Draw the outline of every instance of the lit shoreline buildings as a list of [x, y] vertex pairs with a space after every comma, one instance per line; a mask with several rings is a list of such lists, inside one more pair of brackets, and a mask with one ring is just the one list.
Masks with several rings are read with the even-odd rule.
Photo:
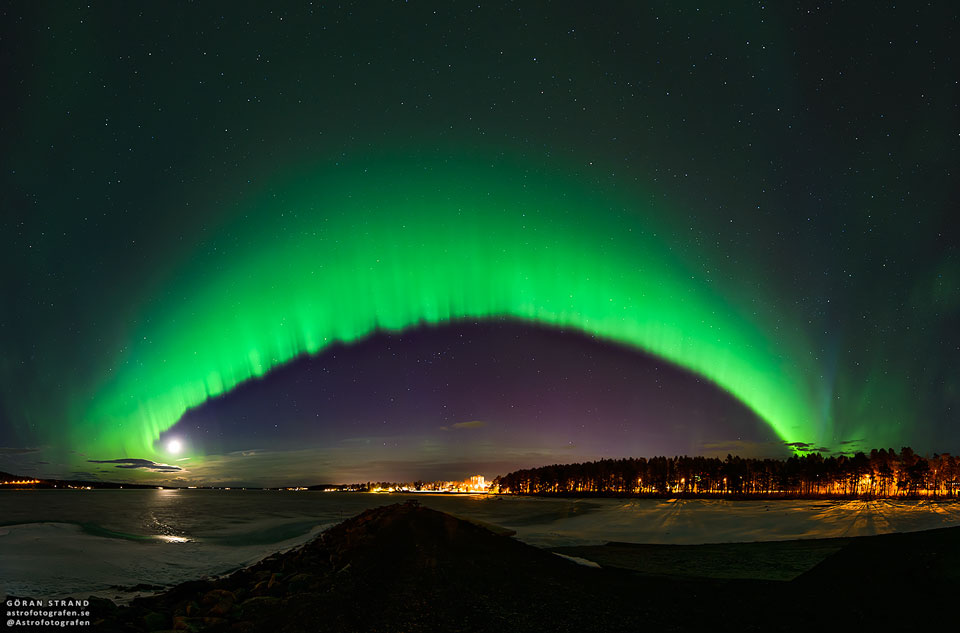
[[474, 475], [465, 480], [459, 481], [444, 481], [426, 482], [420, 481], [409, 483], [368, 482], [367, 487], [368, 492], [381, 493], [397, 492], [408, 493], [449, 493], [472, 494], [487, 494], [490, 490], [490, 484], [483, 475]]

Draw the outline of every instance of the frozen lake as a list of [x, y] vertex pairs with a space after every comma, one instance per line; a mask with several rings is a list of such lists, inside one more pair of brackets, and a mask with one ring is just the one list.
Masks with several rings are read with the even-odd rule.
[[136, 594], [118, 588], [140, 584], [167, 585], [208, 575], [218, 575], [249, 564], [269, 554], [299, 545], [329, 526], [369, 508], [415, 498], [425, 506], [514, 529], [520, 540], [542, 547], [601, 544], [609, 541], [684, 544], [738, 542], [862, 536], [960, 525], [960, 503], [921, 501], [762, 501], [607, 499], [549, 499], [516, 497], [413, 495], [273, 491], [159, 490], [12, 490], [0, 492], [0, 593], [25, 597], [57, 597], [95, 595], [124, 600]]

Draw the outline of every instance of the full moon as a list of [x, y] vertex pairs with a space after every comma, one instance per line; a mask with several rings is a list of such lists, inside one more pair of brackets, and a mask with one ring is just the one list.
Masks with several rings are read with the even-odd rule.
[[181, 451], [182, 445], [180, 441], [176, 439], [171, 439], [167, 444], [167, 448], [168, 452], [173, 453], [178, 453]]

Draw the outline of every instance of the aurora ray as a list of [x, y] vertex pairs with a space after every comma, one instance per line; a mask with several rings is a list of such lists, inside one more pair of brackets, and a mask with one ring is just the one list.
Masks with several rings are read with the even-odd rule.
[[634, 195], [614, 195], [577, 183], [566, 174], [536, 174], [512, 164], [462, 159], [456, 162], [383, 159], [358, 165], [320, 165], [276, 183], [236, 214], [244, 223], [225, 226], [167, 282], [169, 289], [144, 308], [151, 321], [130, 337], [133, 341], [73, 428], [75, 446], [88, 442], [109, 455], [163, 457], [157, 438], [190, 408], [304, 354], [316, 354], [332, 343], [356, 341], [378, 330], [397, 330], [458, 320], [507, 317], [578, 330], [653, 353], [710, 379], [752, 408], [785, 440], [814, 437], [827, 421], [817, 409], [820, 387], [798, 360], [805, 356], [794, 341], [779, 340], [769, 322], [777, 315], [745, 314], [725, 299], [721, 289], [698, 277], [665, 242], [661, 219], [666, 212]]

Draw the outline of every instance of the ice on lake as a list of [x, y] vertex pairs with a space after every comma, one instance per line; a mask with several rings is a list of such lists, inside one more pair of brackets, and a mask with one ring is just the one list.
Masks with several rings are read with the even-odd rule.
[[59, 598], [97, 595], [123, 601], [138, 594], [125, 589], [141, 584], [163, 586], [201, 577], [224, 574], [274, 553], [302, 544], [327, 527], [369, 508], [414, 498], [426, 506], [516, 530], [516, 538], [536, 546], [590, 545], [611, 542], [690, 544], [862, 536], [960, 525], [960, 503], [898, 500], [848, 501], [744, 501], [689, 499], [566, 499], [488, 496], [405, 495], [272, 491], [165, 490], [0, 491], [0, 594], [34, 598]]

